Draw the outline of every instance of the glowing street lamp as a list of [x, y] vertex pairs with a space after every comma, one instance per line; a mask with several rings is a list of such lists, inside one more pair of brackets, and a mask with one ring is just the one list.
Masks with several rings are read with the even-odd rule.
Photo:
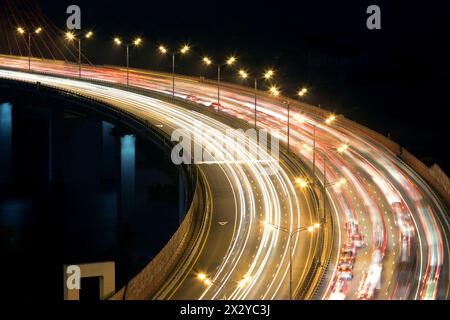
[[73, 41], [75, 38], [75, 34], [72, 32], [66, 32], [65, 37], [68, 41]]
[[325, 121], [325, 123], [329, 125], [333, 123], [336, 119], [336, 116], [334, 115], [330, 115]]
[[43, 29], [42, 27], [39, 27], [34, 30], [34, 32], [28, 32], [22, 27], [17, 27], [17, 29], [16, 30], [19, 35], [24, 36], [22, 35], [28, 34], [28, 68], [30, 72], [31, 70], [31, 40], [32, 34], [39, 35], [42, 33]]
[[313, 225], [306, 227], [302, 227], [292, 230], [281, 226], [277, 226], [267, 221], [263, 221], [263, 225], [271, 231], [278, 230], [287, 234], [288, 235], [289, 257], [289, 296], [292, 301], [293, 292], [292, 287], [293, 289], [292, 282], [292, 273], [293, 265], [292, 261], [293, 257], [292, 252], [292, 237], [298, 233], [306, 231], [310, 234], [314, 234], [316, 230], [320, 229], [322, 224], [318, 223], [314, 223]]
[[188, 45], [182, 45], [184, 46], [180, 49], [180, 53], [183, 54], [187, 54], [190, 50], [190, 46]]
[[273, 96], [278, 97], [280, 94], [280, 90], [275, 86], [271, 86], [273, 87], [270, 87], [269, 91]]
[[204, 273], [199, 273], [197, 276], [197, 278], [201, 281], [203, 281], [207, 279], [207, 275]]
[[[126, 74], [127, 86], [129, 86], [129, 49], [130, 45], [133, 45], [134, 47], [138, 47], [142, 44], [143, 40], [141, 38], [137, 37], [130, 43], [127, 43], [126, 46]], [[123, 43], [121, 38], [117, 37], [116, 36], [113, 40], [115, 45], [117, 46], [121, 46], [122, 44]]]
[[[287, 106], [287, 147], [288, 155], [290, 152], [290, 117], [291, 119], [290, 112], [290, 99], [289, 96], [286, 102], [285, 102]], [[274, 97], [278, 97], [281, 93], [280, 89], [278, 87], [274, 86], [271, 86], [269, 90], [270, 94], [274, 96]], [[265, 74], [269, 75], [274, 74], [270, 71], [269, 71]]]
[[308, 187], [309, 183], [308, 181], [302, 178], [297, 178], [295, 181], [298, 186], [303, 189], [307, 187]]
[[[79, 78], [81, 78], [82, 72], [82, 66], [81, 59], [82, 55], [81, 48], [81, 37], [78, 37], [78, 54]], [[77, 39], [77, 37], [75, 34], [75, 33], [69, 31], [65, 33], [65, 37], [67, 41], [71, 42]], [[94, 35], [92, 31], [88, 31], [84, 36], [85, 39], [91, 39], [93, 36]]]
[[[237, 62], [237, 58], [233, 56], [232, 56], [228, 58], [227, 59], [224, 64], [218, 64], [217, 67], [217, 84], [218, 88], [217, 95], [217, 99], [219, 107], [220, 109], [220, 99], [221, 79], [221, 68], [227, 66], [232, 66]], [[212, 64], [212, 60], [208, 57], [204, 57], [203, 59], [203, 63], [209, 66], [210, 65]]]
[[[175, 60], [177, 53], [174, 51], [172, 51], [172, 93], [173, 99], [175, 96]], [[190, 51], [191, 49], [189, 45], [187, 44], [183, 44], [179, 50], [179, 54], [183, 55], [187, 55]], [[158, 48], [160, 54], [165, 55], [169, 53], [169, 49], [165, 46], [161, 44]]]
[[213, 64], [212, 63], [212, 60], [208, 57], [204, 56], [202, 60], [204, 64], [209, 65]]
[[299, 97], [303, 97], [308, 93], [308, 89], [306, 88], [302, 88], [302, 89], [298, 91], [298, 95]]
[[239, 75], [243, 80], [244, 78], [244, 80], [248, 78], [248, 74], [245, 70], [241, 69], [240, 71], [239, 69]]
[[264, 74], [264, 79], [268, 80], [272, 79], [275, 73], [272, 69], [267, 70]]
[[[275, 74], [275, 70], [269, 69], [268, 70], [264, 72], [262, 76], [254, 79], [254, 123], [255, 131], [257, 128], [257, 107], [258, 87], [258, 81], [260, 80], [264, 80], [268, 81], [272, 79]], [[246, 80], [249, 76], [249, 74], [244, 70], [239, 70], [239, 77], [244, 80]]]
[[160, 45], [158, 49], [159, 50], [162, 55], [163, 53], [163, 55], [167, 53], [167, 51], [168, 51], [166, 47], [162, 45]]

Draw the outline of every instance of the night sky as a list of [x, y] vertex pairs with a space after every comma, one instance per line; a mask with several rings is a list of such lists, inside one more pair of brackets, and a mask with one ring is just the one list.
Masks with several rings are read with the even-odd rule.
[[[293, 94], [298, 87], [305, 85], [310, 88], [311, 93], [307, 101], [345, 115], [382, 133], [390, 136], [428, 164], [436, 162], [450, 173], [450, 164], [446, 156], [449, 135], [447, 110], [450, 79], [449, 12], [442, 1], [429, 1], [418, 4], [408, 1], [350, 1], [181, 1], [83, 1], [68, 1], [40, 0], [42, 7], [47, 16], [61, 29], [65, 29], [66, 7], [75, 3], [82, 8], [82, 30], [94, 29], [96, 40], [86, 45], [86, 54], [93, 63], [123, 63], [124, 57], [111, 44], [112, 37], [118, 34], [128, 39], [138, 34], [145, 39], [145, 46], [132, 52], [132, 66], [168, 70], [169, 61], [157, 55], [156, 46], [161, 43], [177, 47], [184, 42], [189, 42], [197, 54], [178, 62], [178, 72], [213, 77], [214, 73], [201, 66], [200, 56], [206, 54], [216, 59], [224, 59], [231, 54], [236, 54], [241, 64], [254, 74], [272, 65], [277, 71], [277, 81], [284, 93]], [[366, 8], [372, 4], [380, 5], [382, 13], [382, 30], [369, 31], [366, 27]], [[227, 81], [238, 81], [233, 71], [224, 74]]]

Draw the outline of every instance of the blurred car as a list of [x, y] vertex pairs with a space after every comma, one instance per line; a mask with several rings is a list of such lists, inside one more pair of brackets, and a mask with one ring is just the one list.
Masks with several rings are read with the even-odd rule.
[[347, 222], [344, 226], [344, 227], [347, 232], [347, 237], [354, 243], [357, 248], [361, 248], [366, 246], [366, 242], [365, 242], [360, 230], [359, 226], [357, 222], [353, 220]]

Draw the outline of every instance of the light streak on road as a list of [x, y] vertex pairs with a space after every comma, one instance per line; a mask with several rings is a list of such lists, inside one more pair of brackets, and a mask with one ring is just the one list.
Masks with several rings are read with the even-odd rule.
[[[291, 150], [301, 157], [308, 165], [312, 165], [312, 127], [316, 127], [316, 149], [327, 155], [327, 180], [346, 178], [348, 185], [327, 189], [327, 195], [338, 220], [339, 249], [346, 241], [346, 233], [341, 230], [347, 222], [355, 222], [366, 236], [367, 247], [357, 249], [353, 270], [353, 279], [345, 282], [331, 298], [357, 298], [359, 288], [366, 290], [380, 270], [381, 278], [379, 285], [372, 294], [360, 295], [378, 299], [441, 299], [448, 298], [449, 256], [449, 224], [446, 208], [423, 179], [383, 146], [353, 129], [343, 126], [336, 116], [321, 117], [291, 108], [292, 119], [302, 119], [293, 124], [291, 130]], [[291, 227], [299, 224], [299, 208], [294, 205], [282, 210], [281, 200], [274, 200], [274, 184], [281, 187], [286, 195], [296, 189], [285, 175], [277, 176], [276, 183], [259, 174], [263, 171], [258, 163], [246, 163], [254, 174], [249, 175], [218, 160], [218, 164], [232, 182], [240, 181], [240, 185], [235, 187], [239, 211], [235, 235], [246, 235], [237, 241], [233, 238], [225, 260], [230, 265], [218, 267], [214, 281], [219, 278], [232, 279], [231, 273], [224, 274], [232, 265], [233, 271], [240, 261], [248, 260], [249, 253], [240, 249], [250, 247], [253, 232], [259, 234], [261, 241], [255, 252], [251, 250], [259, 264], [250, 264], [248, 269], [251, 279], [245, 287], [236, 288], [229, 297], [238, 299], [248, 297], [254, 291], [264, 292], [255, 298], [278, 298], [277, 293], [283, 290], [273, 289], [277, 279], [286, 280], [286, 249], [277, 264], [279, 270], [268, 275], [261, 274], [264, 267], [274, 263], [272, 254], [282, 241], [282, 235], [265, 230], [259, 231], [255, 223], [258, 218], [258, 206], [255, 201], [256, 193], [262, 197], [264, 217], [276, 224], [289, 220]], [[251, 91], [223, 85], [220, 110], [225, 114], [253, 123], [253, 96]], [[188, 100], [206, 108], [215, 108], [216, 86], [198, 80], [179, 76], [176, 97]], [[264, 129], [280, 129], [280, 140], [286, 141], [286, 110], [279, 101], [261, 95], [258, 106], [258, 125]], [[130, 78], [131, 85], [167, 94], [170, 90], [170, 76], [159, 73], [140, 71], [131, 71]], [[121, 68], [102, 68], [86, 67], [85, 76], [113, 83], [125, 83], [124, 72]], [[38, 71], [71, 76], [76, 75], [76, 68], [62, 63], [39, 61], [33, 64]], [[0, 65], [26, 69], [26, 63], [23, 59], [0, 58]], [[317, 153], [317, 180], [321, 181], [324, 169], [322, 157]], [[332, 290], [332, 283], [338, 273], [333, 272], [323, 298], [329, 297]], [[221, 291], [210, 287], [214, 294], [203, 294], [204, 298], [220, 298]], [[344, 144], [348, 146], [342, 154], [330, 151]], [[209, 123], [212, 128], [224, 129], [219, 122]], [[183, 127], [188, 119], [182, 118], [175, 124]], [[404, 249], [413, 250], [405, 262]], [[292, 204], [299, 200], [292, 193], [290, 200]], [[260, 283], [270, 286], [266, 291], [260, 288]], [[208, 123], [209, 119], [199, 115], [200, 120]], [[257, 191], [252, 186], [253, 182], [258, 184]], [[165, 119], [159, 119], [166, 129]], [[273, 282], [266, 279], [274, 274]], [[374, 264], [374, 256], [381, 259]], [[335, 262], [330, 265], [336, 267], [339, 263]], [[300, 243], [295, 239], [295, 248]], [[240, 162], [237, 167], [245, 165]]]

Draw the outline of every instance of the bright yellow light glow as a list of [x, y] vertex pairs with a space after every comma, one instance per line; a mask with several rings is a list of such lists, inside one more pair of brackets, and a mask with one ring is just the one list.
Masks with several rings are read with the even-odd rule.
[[325, 123], [326, 121], [326, 124], [330, 124], [334, 122], [336, 120], [336, 116], [335, 115], [331, 115], [326, 119]]
[[315, 229], [314, 226], [311, 226], [307, 228], [307, 230], [309, 233], [313, 233]]
[[271, 79], [274, 75], [275, 73], [274, 71], [270, 69], [271, 70], [267, 70], [264, 75], [264, 78], [267, 80]]
[[251, 280], [251, 277], [250, 276], [246, 276], [241, 280], [239, 281], [238, 286], [241, 288], [245, 287]]
[[240, 70], [239, 72], [239, 76], [243, 79], [249, 78], [248, 77], [248, 73], [244, 70]]
[[298, 95], [301, 97], [303, 97], [308, 93], [308, 89], [307, 88], [303, 88], [298, 91]]
[[18, 33], [20, 34], [24, 34], [25, 32], [25, 31], [22, 27], [18, 27], [17, 30]]
[[339, 187], [340, 187], [346, 184], [347, 182], [348, 181], [344, 178], [340, 178], [338, 182], [336, 182], [336, 186]]
[[135, 46], [139, 46], [142, 42], [142, 39], [140, 38], [136, 38], [133, 42], [133, 43]]
[[313, 151], [313, 147], [310, 146], [306, 144], [303, 144], [303, 148], [304, 150], [309, 152]]
[[66, 32], [65, 36], [67, 40], [71, 41], [75, 39], [75, 34], [72, 32]]
[[347, 144], [344, 144], [337, 149], [338, 153], [342, 153], [346, 151], [349, 147]]
[[206, 278], [203, 282], [208, 286], [212, 284], [212, 281], [211, 280], [207, 278], [207, 280]]
[[302, 188], [306, 188], [308, 185], [308, 181], [304, 179], [300, 178], [297, 178], [295, 181], [297, 185], [301, 187]]
[[115, 38], [114, 39], [114, 43], [117, 45], [121, 45], [122, 43], [121, 39], [117, 37]]
[[158, 49], [159, 49], [160, 53], [165, 54], [166, 54], [168, 50], [167, 49], [165, 46], [161, 45], [160, 45]]
[[93, 33], [94, 32], [90, 31], [86, 33], [85, 37], [88, 39], [91, 39], [89, 38], [93, 37]]
[[211, 65], [212, 64], [212, 60], [210, 58], [206, 57], [205, 58], [204, 56], [203, 61], [206, 65]]
[[230, 66], [234, 64], [237, 60], [234, 56], [233, 56], [229, 58], [226, 63], [228, 64], [226, 65], [230, 65]]
[[188, 45], [183, 45], [181, 49], [180, 50], [181, 53], [183, 54], [187, 54], [190, 50], [190, 46]]
[[39, 34], [44, 30], [40, 27], [36, 29], [35, 32], [37, 34]]
[[319, 223], [315, 223], [313, 226], [314, 229], [319, 229], [321, 226], [321, 224]]
[[276, 86], [272, 86], [269, 90], [270, 93], [274, 96], [278, 96], [280, 95], [280, 91], [279, 90]]
[[203, 281], [207, 279], [207, 275], [204, 273], [200, 273], [197, 275], [197, 279], [200, 279], [198, 280]]

